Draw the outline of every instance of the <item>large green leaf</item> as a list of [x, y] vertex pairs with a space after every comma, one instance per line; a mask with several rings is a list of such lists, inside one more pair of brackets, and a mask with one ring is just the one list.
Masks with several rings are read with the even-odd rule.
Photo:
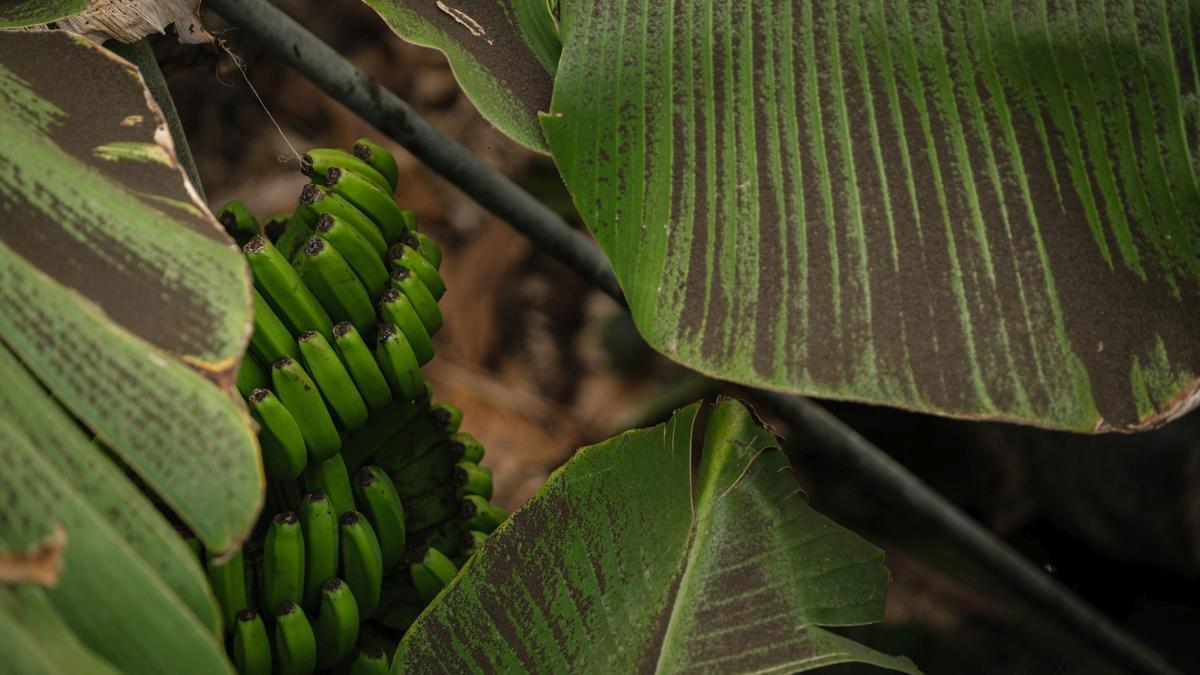
[[4, 663], [8, 672], [24, 675], [44, 674], [49, 675], [87, 673], [91, 675], [116, 675], [120, 672], [79, 642], [55, 611], [39, 588], [28, 585], [14, 588], [0, 588], [0, 662]]
[[549, 0], [496, 0], [417, 2], [406, 0], [363, 0], [383, 17], [398, 34], [413, 43], [436, 48], [446, 54], [454, 72], [467, 94], [484, 116], [502, 131], [526, 147], [545, 153], [549, 152], [538, 124], [536, 115], [549, 109], [554, 73], [561, 48], [556, 23], [547, 9]]
[[[610, 258], [644, 336], [657, 349], [688, 366], [727, 379], [832, 398], [854, 399], [964, 417], [1004, 419], [1075, 430], [1136, 429], [1160, 423], [1197, 405], [1200, 392], [1200, 198], [1196, 177], [1200, 138], [1200, 0], [1046, 2], [1042, 0], [850, 0], [834, 3], [807, 0], [632, 2], [628, 0], [563, 0], [560, 29], [563, 45], [549, 115], [542, 120], [547, 140], [577, 207]], [[513, 61], [507, 66], [517, 73], [532, 65]]]
[[[6, 506], [0, 514], [0, 551], [22, 551], [41, 540], [57, 526], [67, 534], [61, 572], [55, 584], [44, 595], [62, 621], [50, 616], [38, 593], [0, 589], [0, 633], [17, 623], [45, 648], [54, 648], [64, 623], [83, 645], [124, 671], [133, 673], [198, 672], [227, 672], [216, 609], [196, 557], [136, 489], [90, 441], [5, 348], [0, 345], [0, 406], [5, 411], [0, 420], [0, 501]], [[37, 660], [39, 648], [24, 657]]]
[[0, 4], [0, 28], [10, 28], [32, 26], [44, 24], [81, 12], [89, 6], [89, 0], [7, 0]]
[[234, 372], [250, 329], [249, 277], [242, 258], [197, 197], [175, 159], [167, 128], [134, 67], [85, 40], [62, 32], [0, 34], [0, 260], [0, 338], [64, 405], [107, 444], [215, 551], [227, 548], [248, 534], [261, 503], [261, 463], [250, 421], [230, 394]]
[[911, 673], [918, 671], [907, 659], [886, 656], [820, 627], [862, 624], [882, 620], [888, 579], [880, 550], [813, 511], [799, 491], [775, 438], [756, 423], [742, 404], [728, 400], [714, 408], [708, 421], [699, 468], [693, 473], [693, 435], [699, 404], [683, 409], [662, 426], [630, 432], [583, 450], [551, 477], [539, 493], [497, 530], [449, 588], [420, 617], [401, 642], [392, 672], [793, 672], [852, 660]]

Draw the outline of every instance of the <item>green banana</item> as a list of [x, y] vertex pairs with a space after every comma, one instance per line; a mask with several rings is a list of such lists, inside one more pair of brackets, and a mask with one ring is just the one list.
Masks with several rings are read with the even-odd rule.
[[326, 213], [318, 217], [315, 229], [316, 235], [331, 245], [345, 260], [361, 281], [371, 298], [378, 298], [389, 286], [389, 276], [386, 266], [370, 244], [355, 228], [336, 216]]
[[243, 357], [238, 370], [235, 384], [239, 392], [244, 398], [248, 398], [256, 388], [269, 386], [269, 381], [266, 374], [256, 361], [249, 354]]
[[392, 197], [392, 193], [380, 188], [370, 179], [351, 169], [334, 167], [327, 171], [324, 182], [328, 186], [338, 195], [367, 215], [379, 229], [385, 242], [389, 244], [398, 242], [406, 231], [403, 213]]
[[458, 571], [453, 562], [437, 549], [427, 546], [421, 546], [414, 554], [414, 559], [410, 565], [410, 572], [414, 586], [421, 600], [426, 603], [431, 602], [437, 595], [454, 577]]
[[284, 357], [275, 362], [272, 368], [272, 381], [276, 395], [292, 414], [304, 438], [310, 457], [317, 461], [325, 460], [337, 453], [341, 445], [341, 439], [316, 385], [300, 365], [289, 357]]
[[260, 233], [258, 222], [250, 211], [239, 201], [234, 200], [222, 207], [216, 214], [218, 220], [229, 235], [236, 241], [239, 246], [243, 245], [253, 236]]
[[392, 246], [389, 250], [386, 257], [389, 265], [407, 267], [417, 275], [426, 286], [435, 299], [439, 300], [444, 295], [446, 288], [444, 282], [437, 269], [415, 249], [403, 243]]
[[299, 477], [308, 461], [305, 441], [300, 428], [288, 410], [270, 390], [265, 388], [257, 388], [249, 396], [249, 408], [252, 415], [261, 427], [259, 435], [264, 467], [267, 476], [275, 480], [291, 481]]
[[310, 230], [314, 230], [321, 214], [329, 214], [337, 217], [349, 224], [371, 245], [377, 256], [383, 256], [388, 248], [383, 234], [373, 220], [343, 197], [324, 186], [312, 184], [306, 184], [303, 189], [297, 204], [296, 212]]
[[474, 555], [486, 541], [488, 534], [478, 530], [469, 530], [461, 539], [460, 545], [463, 554], [469, 557]]
[[318, 607], [322, 583], [327, 579], [336, 575], [339, 562], [339, 537], [337, 517], [330, 500], [323, 491], [319, 489], [305, 494], [300, 506], [299, 515], [305, 550], [305, 576], [303, 602], [304, 607], [310, 611], [315, 611]]
[[277, 608], [286, 601], [300, 603], [303, 596], [305, 573], [305, 549], [302, 531], [296, 512], [288, 511], [274, 516], [268, 530], [265, 542], [263, 561], [263, 589], [265, 605], [269, 608]]
[[419, 364], [407, 338], [394, 324], [386, 323], [380, 325], [375, 353], [377, 363], [394, 391], [405, 401], [411, 401], [416, 398], [420, 383]]
[[311, 237], [295, 263], [301, 277], [331, 316], [337, 321], [350, 321], [361, 332], [369, 331], [375, 323], [375, 312], [368, 292], [345, 260], [334, 248], [318, 237]]
[[368, 408], [372, 411], [381, 410], [392, 402], [392, 395], [386, 379], [358, 331], [349, 322], [340, 322], [333, 327], [334, 344], [343, 364], [349, 373]]
[[484, 449], [480, 442], [473, 436], [464, 432], [455, 432], [450, 435], [448, 446], [452, 456], [457, 461], [465, 461], [477, 464], [484, 458]]
[[356, 474], [353, 488], [360, 511], [366, 515], [379, 540], [384, 574], [388, 572], [403, 558], [405, 550], [405, 516], [401, 500], [390, 478], [379, 467], [364, 467]]
[[352, 379], [339, 358], [324, 336], [314, 331], [308, 331], [300, 336], [298, 342], [304, 367], [311, 375], [343, 429], [350, 431], [360, 428], [365, 424], [369, 415], [366, 405]]
[[352, 654], [358, 636], [360, 619], [357, 603], [349, 587], [336, 577], [330, 577], [323, 582], [322, 586], [320, 606], [315, 634], [317, 651], [317, 666], [322, 669], [328, 669], [345, 660]]
[[373, 616], [378, 607], [383, 574], [382, 563], [382, 555], [378, 540], [366, 517], [354, 510], [348, 510], [339, 517], [340, 531], [340, 547], [342, 562], [342, 577], [349, 586], [358, 605], [360, 619]]
[[264, 221], [261, 228], [264, 235], [272, 242], [277, 242], [286, 229], [289, 221], [292, 217], [292, 213], [280, 213], [272, 216]]
[[417, 496], [403, 501], [406, 518], [406, 531], [419, 531], [449, 520], [456, 520], [462, 509], [461, 499], [457, 497], [455, 487], [447, 485], [436, 486]]
[[339, 514], [354, 507], [353, 495], [345, 465], [340, 454], [335, 454], [331, 457], [321, 462], [310, 462], [304, 473], [305, 488], [308, 492], [321, 491], [327, 496], [335, 514]]
[[402, 209], [402, 214], [403, 214], [406, 227], [409, 232], [415, 231], [417, 228], [417, 223], [415, 211], [408, 209]]
[[276, 661], [279, 675], [308, 675], [316, 669], [316, 640], [311, 626], [302, 609], [295, 602], [285, 601], [276, 611], [275, 641]]
[[390, 189], [387, 194], [394, 195], [397, 188], [399, 176], [398, 166], [393, 154], [380, 145], [367, 138], [359, 138], [352, 147], [352, 154], [368, 164], [378, 172], [386, 181]]
[[291, 333], [258, 290], [253, 288], [254, 327], [249, 346], [251, 353], [262, 363], [272, 363], [284, 356], [297, 357], [296, 345]]
[[329, 335], [333, 323], [328, 314], [279, 250], [265, 238], [260, 235], [252, 238], [243, 248], [254, 277], [255, 284], [271, 307], [275, 310], [293, 335], [308, 330], [315, 330]]
[[428, 330], [409, 299], [401, 290], [390, 288], [383, 293], [378, 305], [379, 320], [383, 323], [393, 323], [404, 333], [420, 365], [428, 363], [434, 357], [434, 348]]
[[284, 257], [291, 260], [313, 234], [315, 223], [308, 222], [308, 217], [316, 217], [311, 211], [302, 211], [298, 209], [289, 216], [286, 226], [278, 238], [274, 241], [277, 248]]
[[350, 668], [347, 675], [388, 675], [390, 671], [389, 662], [383, 650], [378, 648], [364, 648], [359, 651]]
[[398, 471], [393, 471], [389, 473], [401, 498], [408, 498], [421, 493], [431, 485], [438, 485], [447, 481], [451, 476], [455, 463], [443, 441], [438, 443]]
[[414, 229], [408, 231], [402, 240], [406, 245], [419, 251], [423, 257], [439, 270], [442, 259], [442, 252], [440, 247], [435, 240], [425, 234]]
[[443, 320], [441, 312], [434, 297], [418, 276], [406, 267], [397, 264], [391, 271], [392, 287], [401, 290], [412, 303], [430, 336], [435, 335], [442, 325]]
[[507, 517], [507, 513], [502, 509], [489, 503], [486, 499], [476, 495], [468, 495], [462, 498], [461, 507], [461, 517], [469, 529], [490, 533], [498, 527]]
[[226, 628], [232, 627], [237, 613], [248, 606], [242, 550], [240, 549], [223, 561], [210, 554], [207, 559], [206, 574], [214, 595], [220, 607]]
[[239, 675], [271, 675], [272, 666], [271, 645], [265, 625], [258, 613], [251, 609], [245, 609], [237, 613], [232, 645], [233, 659]]
[[462, 461], [455, 464], [453, 471], [454, 482], [457, 488], [457, 494], [461, 497], [471, 494], [490, 500], [493, 495], [493, 478], [492, 471], [486, 467], [482, 467], [475, 463]]
[[422, 405], [400, 402], [395, 402], [388, 405], [377, 414], [372, 416], [364, 427], [348, 435], [344, 441], [342, 455], [348, 471], [356, 471], [384, 447], [388, 442], [410, 426], [410, 421], [417, 417], [418, 412], [427, 412]]
[[319, 181], [323, 179], [329, 168], [336, 167], [347, 168], [357, 171], [367, 177], [379, 188], [385, 191], [389, 190], [389, 182], [375, 169], [365, 161], [346, 151], [339, 149], [332, 149], [321, 148], [310, 150], [301, 157], [301, 171], [315, 181]]

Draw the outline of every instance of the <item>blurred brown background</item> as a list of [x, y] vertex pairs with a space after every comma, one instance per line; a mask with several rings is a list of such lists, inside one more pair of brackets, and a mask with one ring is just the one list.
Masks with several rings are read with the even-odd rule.
[[[348, 147], [362, 135], [390, 146], [402, 167], [398, 202], [416, 211], [422, 227], [443, 244], [448, 292], [441, 302], [447, 323], [436, 339], [438, 356], [426, 369], [438, 400], [450, 401], [464, 409], [463, 428], [482, 439], [495, 477], [497, 503], [517, 508], [575, 448], [605, 439], [624, 429], [659, 422], [674, 408], [707, 395], [739, 392], [693, 375], [646, 349], [624, 312], [381, 135], [209, 12], [205, 22], [245, 64], [247, 76], [283, 132], [275, 128], [230, 57], [215, 47], [184, 47], [168, 35], [154, 42], [214, 210], [231, 198], [244, 201], [260, 218], [291, 210], [304, 182], [284, 136], [300, 151], [321, 146]], [[995, 424], [975, 424], [849, 404], [829, 404], [831, 410], [1065, 583], [1187, 671], [1200, 673], [1200, 468], [1200, 415], [1195, 414], [1160, 431], [1136, 436], [1082, 437]], [[885, 625], [853, 630], [851, 635], [886, 651], [907, 653], [929, 673], [1121, 673], [948, 546], [943, 534], [862, 488], [841, 471], [793, 445], [788, 447], [813, 505], [887, 549], [893, 582]], [[437, 127], [461, 142], [578, 225], [578, 218], [550, 160], [520, 148], [487, 124], [459, 90], [441, 53], [402, 43], [362, 2], [290, 0], [274, 3], [411, 104]]]

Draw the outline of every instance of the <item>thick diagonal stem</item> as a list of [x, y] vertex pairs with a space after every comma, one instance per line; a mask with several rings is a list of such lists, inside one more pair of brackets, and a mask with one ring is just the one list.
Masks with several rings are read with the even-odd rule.
[[[331, 96], [399, 143], [489, 211], [509, 222], [544, 252], [550, 254], [623, 305], [625, 301], [609, 263], [595, 244], [495, 169], [423, 119], [408, 105], [265, 0], [207, 0], [206, 5], [245, 31]], [[773, 407], [798, 435], [806, 438], [809, 450], [829, 456], [853, 475], [939, 527], [951, 541], [1012, 586], [1014, 592], [1071, 627], [1097, 649], [1139, 673], [1177, 673], [1171, 665], [983, 528], [894, 460], [816, 404], [804, 398], [762, 390], [754, 396]]]

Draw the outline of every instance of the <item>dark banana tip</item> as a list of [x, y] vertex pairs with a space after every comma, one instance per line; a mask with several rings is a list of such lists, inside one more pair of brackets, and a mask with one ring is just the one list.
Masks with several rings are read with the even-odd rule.
[[388, 303], [396, 301], [402, 292], [394, 288], [388, 288], [381, 296], [380, 304]]
[[352, 154], [364, 161], [368, 161], [372, 155], [372, 151], [367, 145], [359, 143], [355, 143], [352, 149]]
[[267, 241], [261, 234], [256, 234], [251, 237], [243, 247], [243, 251], [248, 254], [252, 254], [261, 252], [266, 247]]
[[451, 419], [451, 413], [443, 408], [435, 408], [431, 410], [430, 415], [432, 420], [437, 427], [445, 427]]
[[311, 156], [307, 152], [301, 156], [300, 165], [301, 172], [306, 174], [311, 173], [314, 162]]
[[454, 478], [456, 485], [461, 487], [467, 483], [469, 479], [469, 474], [463, 467], [456, 467], [454, 471]]
[[280, 369], [284, 369], [290, 367], [293, 363], [293, 359], [286, 355], [279, 358], [272, 366], [273, 368]]
[[404, 233], [401, 239], [401, 243], [413, 249], [419, 249], [419, 240], [414, 232], [409, 231]]
[[374, 473], [370, 469], [370, 467], [364, 467], [358, 471], [356, 475], [356, 479], [361, 486], [366, 487], [374, 484], [377, 479]]
[[402, 281], [406, 279], [410, 276], [410, 271], [405, 266], [396, 266], [390, 276], [397, 281]]
[[328, 185], [333, 185], [340, 181], [342, 170], [336, 167], [331, 167], [326, 173], [325, 180]]
[[276, 515], [274, 519], [277, 524], [284, 525], [293, 525], [297, 523], [298, 519], [296, 513], [293, 511], [286, 511]]
[[475, 539], [470, 532], [464, 532], [460, 537], [459, 541], [460, 547], [465, 550], [471, 549], [475, 547], [476, 543]]
[[325, 590], [333, 592], [341, 588], [343, 581], [336, 577], [329, 577], [323, 581], [322, 586]]
[[340, 322], [335, 324], [332, 330], [332, 334], [335, 339], [342, 337], [347, 334], [352, 332], [354, 330], [353, 325], [348, 322]]
[[413, 551], [413, 562], [422, 562], [428, 557], [431, 546], [426, 545], [421, 545]]
[[256, 388], [251, 392], [250, 399], [252, 403], [260, 403], [266, 399], [271, 393], [269, 389], [261, 388]]
[[307, 330], [302, 333], [298, 336], [298, 341], [309, 341], [319, 336], [318, 332], [314, 330]]
[[255, 620], [258, 616], [255, 610], [247, 608], [239, 611], [236, 615], [236, 619], [240, 622], [249, 622]]
[[397, 329], [395, 325], [390, 323], [380, 324], [378, 331], [378, 340], [385, 341], [392, 339], [397, 332]]
[[282, 617], [291, 614], [299, 610], [299, 609], [295, 602], [290, 600], [282, 602], [276, 610], [276, 617]]
[[460, 460], [465, 454], [466, 448], [465, 444], [460, 441], [451, 441], [449, 444], [449, 451], [453, 459], [456, 461]]
[[231, 230], [237, 225], [237, 219], [235, 214], [231, 211], [223, 211], [218, 216], [218, 218], [221, 223], [226, 229]]
[[396, 260], [401, 258], [407, 248], [412, 248], [402, 242], [390, 247], [387, 252], [387, 260]]
[[326, 244], [324, 240], [315, 236], [309, 239], [305, 246], [305, 254], [309, 256], [315, 256], [320, 254], [324, 251]]
[[333, 217], [330, 214], [326, 213], [319, 216], [316, 223], [316, 230], [320, 232], [326, 232], [330, 230], [334, 223]]
[[311, 183], [304, 185], [298, 202], [303, 205], [310, 205], [321, 200], [324, 196], [317, 186]]
[[339, 523], [344, 526], [351, 526], [357, 524], [361, 521], [361, 517], [359, 513], [352, 510], [347, 510], [339, 517]]
[[464, 519], [469, 519], [475, 516], [478, 512], [475, 503], [470, 500], [463, 500], [461, 507], [461, 514]]
[[267, 222], [264, 226], [264, 234], [273, 241], [280, 239], [278, 238], [285, 232], [287, 225], [287, 221], [277, 221], [273, 220]]
[[383, 650], [377, 646], [365, 646], [360, 648], [359, 652], [371, 660], [382, 660], [385, 656]]
[[326, 499], [326, 495], [324, 491], [320, 489], [314, 489], [304, 495], [303, 499], [306, 501], [320, 501]]

